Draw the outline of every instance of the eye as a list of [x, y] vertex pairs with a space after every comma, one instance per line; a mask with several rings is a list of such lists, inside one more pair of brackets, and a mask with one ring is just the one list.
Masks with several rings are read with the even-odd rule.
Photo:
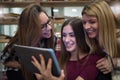
[[92, 24], [96, 23], [96, 21], [88, 21]]
[[82, 21], [83, 24], [86, 24], [86, 21]]
[[95, 19], [90, 19], [89, 22], [91, 24], [93, 24], [97, 22], [97, 20]]
[[40, 28], [44, 29], [43, 28], [47, 27], [47, 26], [46, 22], [45, 24], [40, 24], [43, 26]]
[[74, 33], [72, 33], [68, 34], [72, 37], [75, 37]]
[[64, 37], [66, 37], [66, 34], [64, 33], [61, 35]]
[[51, 25], [51, 20], [48, 20], [46, 23], [42, 24], [41, 23], [42, 27], [40, 28], [46, 28], [48, 26], [46, 25]]

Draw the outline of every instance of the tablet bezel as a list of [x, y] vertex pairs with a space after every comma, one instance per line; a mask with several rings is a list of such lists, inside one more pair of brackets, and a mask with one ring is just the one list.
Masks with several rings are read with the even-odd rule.
[[28, 46], [18, 45], [15, 44], [13, 48], [14, 52], [15, 50], [15, 55], [18, 57], [20, 62], [27, 71], [34, 73], [40, 73], [36, 67], [31, 63], [32, 58], [30, 57], [35, 56], [38, 61], [40, 61], [40, 59], [39, 55], [42, 54], [45, 60], [46, 65], [47, 65], [48, 59], [51, 58], [53, 62], [52, 63], [52, 74], [55, 76], [60, 76], [61, 72], [61, 71], [57, 58], [56, 58], [54, 50], [50, 48], [44, 48], [32, 47]]

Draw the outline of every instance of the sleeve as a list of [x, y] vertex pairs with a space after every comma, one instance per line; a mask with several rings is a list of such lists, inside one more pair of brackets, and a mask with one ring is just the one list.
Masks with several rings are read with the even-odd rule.
[[0, 57], [1, 62], [4, 63], [7, 58], [9, 57], [9, 53], [7, 51], [6, 53], [2, 52], [0, 54], [1, 54]]
[[14, 61], [14, 60], [18, 61], [18, 57], [16, 56], [15, 55], [13, 50], [9, 52], [2, 52], [2, 54], [0, 58], [3, 63], [5, 63], [9, 61]]

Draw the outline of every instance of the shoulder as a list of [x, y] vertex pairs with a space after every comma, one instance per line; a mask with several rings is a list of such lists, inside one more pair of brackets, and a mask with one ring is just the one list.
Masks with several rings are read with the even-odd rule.
[[100, 59], [104, 57], [103, 56], [98, 54], [90, 54], [89, 56], [89, 60], [95, 61], [95, 62]]

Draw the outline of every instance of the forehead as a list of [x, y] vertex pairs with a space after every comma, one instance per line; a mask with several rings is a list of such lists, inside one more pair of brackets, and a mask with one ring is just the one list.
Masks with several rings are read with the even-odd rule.
[[82, 20], [89, 20], [90, 19], [97, 20], [97, 17], [95, 16], [88, 15], [84, 14], [82, 17]]
[[42, 24], [46, 23], [49, 19], [47, 15], [43, 12], [42, 11], [39, 15], [39, 20], [40, 18], [41, 24]]
[[63, 31], [65, 33], [69, 32], [73, 32], [73, 30], [71, 26], [72, 25], [67, 24], [69, 25], [64, 26]]

